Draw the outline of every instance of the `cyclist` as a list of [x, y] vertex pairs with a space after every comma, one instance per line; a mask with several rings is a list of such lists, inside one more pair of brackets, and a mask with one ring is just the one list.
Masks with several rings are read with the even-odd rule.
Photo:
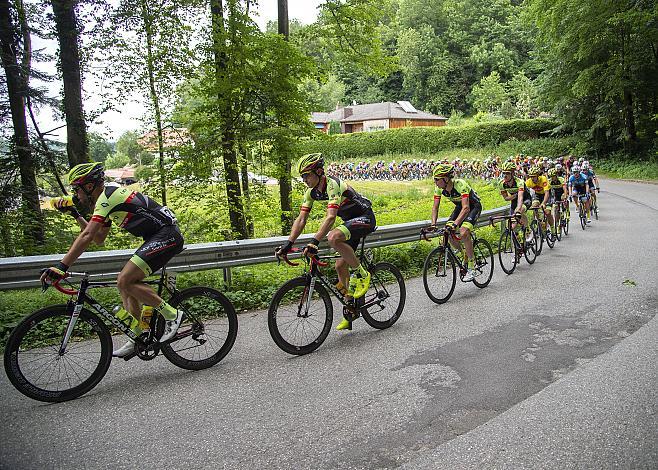
[[[107, 236], [112, 221], [132, 234], [143, 238], [144, 242], [122, 269], [117, 279], [117, 285], [125, 310], [138, 320], [141, 316], [141, 305], [148, 305], [165, 318], [165, 329], [160, 341], [165, 342], [173, 337], [181, 323], [183, 313], [176, 310], [155, 293], [151, 288], [141, 282], [147, 276], [161, 268], [175, 255], [182, 251], [184, 240], [177, 226], [176, 218], [166, 206], [162, 206], [141, 193], [124, 188], [104, 184], [104, 168], [100, 162], [78, 164], [73, 167], [67, 176], [74, 194], [82, 205], [94, 211], [91, 219], [76, 239], [62, 260], [55, 265], [42, 271], [41, 281], [51, 283], [56, 282], [66, 277], [66, 272], [92, 242], [102, 243]], [[112, 354], [117, 357], [124, 357], [134, 351], [134, 342], [131, 340]]]
[[588, 184], [590, 191], [590, 195], [592, 204], [596, 204], [596, 192], [600, 192], [600, 186], [598, 178], [595, 174], [592, 167], [588, 161], [584, 161], [580, 171], [588, 178]]
[[[464, 179], [454, 179], [455, 170], [453, 165], [441, 163], [436, 166], [433, 171], [433, 177], [436, 186], [434, 190], [434, 202], [431, 215], [432, 226], [436, 226], [441, 198], [446, 195], [456, 206], [446, 223], [446, 228], [453, 228], [458, 227], [466, 252], [467, 272], [462, 280], [471, 281], [475, 278], [473, 242], [471, 236], [471, 232], [482, 210], [481, 202], [478, 195]], [[451, 237], [450, 242], [457, 250], [461, 250], [460, 244]]]
[[579, 200], [583, 199], [587, 219], [587, 223], [591, 223], [589, 210], [590, 202], [590, 191], [587, 178], [581, 171], [580, 166], [575, 163], [572, 167], [572, 173], [569, 179], [569, 184], [574, 201], [580, 213], [580, 207]]
[[[559, 176], [557, 168], [553, 168], [548, 171], [548, 177], [551, 195], [550, 202], [550, 206], [552, 206], [553, 218], [556, 222], [560, 220], [560, 211], [562, 210], [561, 203], [567, 199], [567, 191], [566, 182], [563, 177]], [[556, 231], [554, 235], [558, 235]]]
[[[501, 183], [501, 187], [500, 191], [503, 198], [511, 203], [510, 208], [510, 215], [517, 213], [521, 215], [520, 223], [524, 227], [529, 226], [525, 212], [532, 202], [532, 197], [523, 180], [515, 176], [516, 166], [513, 161], [508, 161], [503, 163], [501, 168], [503, 176]], [[516, 221], [513, 221], [512, 227], [516, 228]], [[529, 233], [530, 241], [533, 234]]]
[[[534, 165], [530, 169], [528, 173], [529, 178], [526, 181], [526, 186], [534, 191], [536, 199], [548, 221], [551, 230], [555, 234], [554, 220], [551, 212], [546, 209], [549, 207], [550, 195], [550, 186], [547, 177], [543, 175], [543, 171], [538, 165]], [[533, 202], [533, 205], [538, 204]]]
[[[324, 159], [322, 153], [313, 153], [302, 156], [298, 162], [297, 169], [307, 187], [299, 214], [294, 223], [287, 243], [276, 251], [277, 256], [284, 255], [291, 250], [295, 241], [303, 231], [315, 201], [327, 201], [327, 215], [311, 241], [304, 249], [304, 256], [311, 256], [317, 254], [320, 241], [327, 235], [328, 244], [342, 256], [334, 263], [339, 279], [339, 290], [348, 285], [347, 296], [356, 299], [365, 295], [370, 284], [371, 275], [361, 264], [355, 253], [362, 238], [376, 229], [376, 220], [369, 200], [358, 193], [347, 183], [332, 176], [327, 176], [324, 171]], [[345, 318], [337, 327], [337, 331], [350, 328], [351, 320]], [[343, 224], [333, 228], [337, 216], [343, 220]]]

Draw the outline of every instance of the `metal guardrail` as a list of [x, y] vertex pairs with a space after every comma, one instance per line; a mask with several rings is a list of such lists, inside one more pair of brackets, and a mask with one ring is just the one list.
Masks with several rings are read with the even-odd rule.
[[[187, 245], [184, 251], [172, 259], [167, 265], [167, 269], [174, 272], [188, 272], [224, 268], [227, 281], [230, 276], [228, 268], [275, 261], [274, 254], [275, 249], [286, 242], [287, 237], [272, 237], [266, 238]], [[0, 258], [0, 290], [7, 290], [39, 286], [40, 270], [62, 260], [63, 254], [50, 255]], [[75, 263], [75, 271], [88, 272], [98, 279], [114, 279], [134, 253], [133, 249], [84, 253]], [[430, 221], [420, 221], [407, 223], [382, 226], [366, 238], [366, 247], [372, 248], [410, 242], [419, 240], [420, 229], [428, 225]], [[487, 225], [491, 216], [503, 215], [509, 211], [509, 205], [483, 212], [477, 222], [477, 226]], [[312, 234], [301, 235], [295, 244], [302, 245], [312, 238]], [[320, 249], [329, 250], [324, 241]], [[441, 219], [439, 224], [443, 225], [447, 219]]]

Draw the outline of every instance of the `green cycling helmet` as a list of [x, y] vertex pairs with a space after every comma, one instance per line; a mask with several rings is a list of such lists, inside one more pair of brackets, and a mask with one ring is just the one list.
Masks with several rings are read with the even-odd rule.
[[297, 166], [298, 171], [300, 175], [313, 171], [324, 166], [324, 159], [322, 153], [312, 153], [302, 156], [299, 160]]
[[501, 170], [504, 172], [513, 172], [516, 170], [516, 166], [512, 161], [508, 161], [504, 163], [503, 163], [501, 167]]
[[433, 178], [450, 177], [454, 176], [454, 166], [450, 164], [438, 164], [433, 170], [432, 174]]
[[531, 167], [528, 173], [529, 176], [541, 176], [542, 172], [542, 171], [539, 166], [535, 165]]
[[70, 185], [76, 185], [78, 186], [87, 183], [96, 183], [103, 180], [104, 176], [104, 168], [102, 163], [98, 162], [91, 162], [79, 164], [73, 167], [68, 174], [68, 180]]
[[557, 176], [557, 169], [555, 168], [551, 168], [547, 173], [550, 178], [553, 178]]

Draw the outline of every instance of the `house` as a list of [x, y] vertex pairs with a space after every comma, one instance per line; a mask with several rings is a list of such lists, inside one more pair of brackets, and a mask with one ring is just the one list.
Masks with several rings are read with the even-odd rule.
[[324, 112], [314, 112], [311, 116], [311, 120], [317, 129], [327, 133], [331, 122], [335, 121], [340, 123], [341, 133], [348, 133], [416, 126], [445, 126], [448, 118], [417, 110], [407, 101], [399, 101], [395, 103], [387, 102], [347, 106], [328, 113]]
[[[185, 128], [162, 128], [163, 140], [163, 147], [166, 150], [186, 145], [192, 144], [192, 139], [189, 131]], [[157, 130], [151, 130], [137, 140], [138, 144], [148, 151], [154, 153], [158, 153], [158, 145]]]
[[116, 169], [105, 169], [105, 176], [112, 181], [124, 185], [128, 185], [133, 184], [137, 181], [135, 177], [135, 169], [129, 166], [124, 167]]

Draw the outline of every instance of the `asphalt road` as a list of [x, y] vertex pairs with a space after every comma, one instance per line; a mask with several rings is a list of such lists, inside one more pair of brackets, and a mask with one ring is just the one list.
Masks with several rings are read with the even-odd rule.
[[69, 403], [47, 405], [22, 397], [1, 373], [0, 468], [251, 468], [323, 469], [328, 468], [658, 468], [658, 317], [658, 186], [604, 180], [600, 196], [601, 218], [584, 232], [574, 223], [567, 239], [543, 253], [532, 267], [524, 263], [509, 277], [498, 268], [489, 287], [481, 291], [471, 284], [460, 284], [449, 303], [435, 306], [425, 295], [420, 278], [407, 281], [407, 305], [400, 321], [389, 330], [377, 331], [358, 321], [353, 332], [334, 332], [314, 354], [293, 358], [279, 350], [269, 338], [265, 311], [242, 314], [237, 342], [227, 359], [210, 370], [195, 372], [181, 371], [162, 358], [149, 362], [115, 360], [103, 381], [88, 395]]

